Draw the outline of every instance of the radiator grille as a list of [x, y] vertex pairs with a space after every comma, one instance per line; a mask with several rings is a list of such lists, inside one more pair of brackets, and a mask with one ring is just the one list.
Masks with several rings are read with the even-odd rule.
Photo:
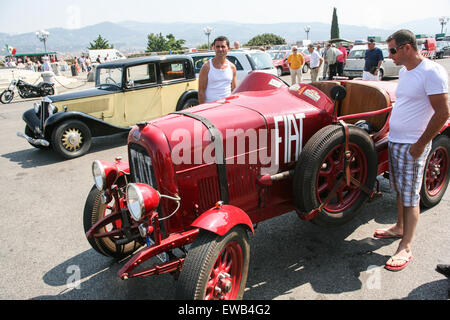
[[156, 188], [156, 182], [151, 159], [146, 150], [142, 147], [138, 145], [134, 144], [130, 144], [129, 149], [130, 171], [132, 182], [137, 183], [143, 183]]

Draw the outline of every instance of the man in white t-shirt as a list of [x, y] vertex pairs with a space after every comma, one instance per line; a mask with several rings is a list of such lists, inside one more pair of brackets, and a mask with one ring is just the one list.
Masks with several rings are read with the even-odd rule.
[[377, 230], [374, 236], [378, 238], [402, 238], [396, 253], [386, 263], [385, 268], [392, 271], [398, 271], [404, 269], [412, 259], [411, 244], [420, 213], [420, 192], [426, 160], [431, 149], [432, 140], [440, 131], [449, 117], [448, 92], [448, 75], [445, 69], [437, 63], [423, 57], [418, 49], [415, 36], [410, 30], [399, 30], [387, 39], [390, 56], [395, 64], [404, 66], [400, 72], [398, 85], [396, 93], [396, 101], [389, 123], [389, 167], [391, 185], [397, 193], [398, 216], [396, 225], [386, 229]]
[[313, 82], [317, 81], [318, 76], [320, 68], [323, 62], [323, 58], [321, 56], [318, 52], [314, 50], [314, 46], [311, 44], [307, 46], [308, 50], [309, 54], [310, 52], [310, 58], [311, 78], [311, 82]]

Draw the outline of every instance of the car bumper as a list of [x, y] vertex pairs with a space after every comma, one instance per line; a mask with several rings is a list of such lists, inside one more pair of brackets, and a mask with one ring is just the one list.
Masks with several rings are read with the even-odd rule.
[[43, 130], [41, 128], [41, 122], [39, 118], [35, 113], [34, 109], [30, 109], [23, 114], [22, 118], [26, 124], [26, 125], [32, 132], [34, 137], [31, 137], [25, 133], [17, 132], [17, 136], [21, 137], [27, 140], [32, 145], [48, 147], [51, 144], [46, 140], [42, 138], [44, 138], [43, 134]]
[[49, 147], [50, 145], [50, 144], [47, 140], [43, 139], [37, 139], [30, 137], [24, 133], [20, 132], [17, 132], [17, 136], [24, 138], [31, 144], [33, 145], [40, 146]]
[[363, 72], [361, 71], [363, 70], [344, 70], [343, 73], [344, 76], [349, 77], [362, 77]]

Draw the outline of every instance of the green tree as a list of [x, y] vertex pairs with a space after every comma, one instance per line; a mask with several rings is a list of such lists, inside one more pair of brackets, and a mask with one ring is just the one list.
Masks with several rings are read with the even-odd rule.
[[147, 48], [146, 52], [153, 52], [170, 51], [168, 50], [177, 51], [182, 50], [185, 40], [179, 39], [178, 41], [173, 34], [168, 34], [165, 38], [162, 33], [156, 34], [152, 33], [148, 35], [148, 39]]
[[104, 39], [100, 34], [97, 39], [92, 43], [90, 41], [90, 47], [88, 48], [89, 50], [104, 49], [113, 49], [114, 47], [114, 45], [110, 45], [108, 42], [108, 40]]
[[339, 26], [337, 14], [337, 10], [338, 9], [334, 8], [332, 20], [331, 31], [331, 39], [335, 39], [340, 38]]
[[273, 45], [279, 45], [286, 44], [286, 43], [285, 39], [277, 35], [270, 33], [266, 33], [264, 34], [258, 35], [251, 39], [246, 45], [247, 46], [254, 46]]

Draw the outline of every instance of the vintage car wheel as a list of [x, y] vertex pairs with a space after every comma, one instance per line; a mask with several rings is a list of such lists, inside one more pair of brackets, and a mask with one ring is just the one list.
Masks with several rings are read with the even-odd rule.
[[[316, 133], [308, 142], [303, 150], [295, 170], [293, 189], [295, 203], [301, 217], [320, 207], [338, 183], [337, 190], [328, 203], [312, 222], [319, 225], [332, 227], [344, 224], [355, 216], [369, 197], [369, 195], [353, 184], [347, 187], [344, 169], [344, 136], [343, 127], [339, 125], [329, 125]], [[365, 131], [349, 124], [350, 171], [351, 176], [372, 191], [377, 173], [377, 154], [373, 141]]]
[[14, 96], [14, 92], [11, 90], [4, 90], [0, 96], [0, 102], [3, 104], [8, 104], [13, 100]]
[[90, 149], [91, 141], [91, 134], [90, 130], [83, 122], [76, 120], [71, 120], [64, 122], [55, 129], [52, 134], [52, 146], [55, 151], [65, 158], [70, 159], [78, 157], [84, 155]]
[[[96, 223], [101, 219], [110, 214], [114, 204], [114, 200], [107, 204], [103, 203], [101, 198], [102, 192], [97, 189], [96, 186], [93, 186], [86, 200], [83, 215], [83, 219], [84, 231], [86, 232]], [[115, 245], [115, 238], [94, 238], [88, 240], [92, 248], [103, 255], [117, 259], [121, 259], [133, 253], [136, 249], [140, 247], [140, 244], [134, 241], [125, 245]], [[105, 227], [101, 232], [102, 233], [108, 232], [121, 227], [121, 220], [119, 219]]]
[[243, 296], [247, 278], [249, 265], [250, 249], [248, 237], [246, 230], [238, 225], [223, 237], [206, 231], [201, 230], [199, 235], [189, 250], [183, 265], [180, 277], [178, 281], [176, 293], [176, 299], [183, 300], [241, 300]]
[[431, 208], [439, 203], [445, 193], [449, 183], [449, 169], [450, 161], [449, 157], [450, 153], [450, 138], [445, 135], [441, 135], [434, 139], [432, 149], [427, 159], [421, 190], [421, 205], [427, 208]]

